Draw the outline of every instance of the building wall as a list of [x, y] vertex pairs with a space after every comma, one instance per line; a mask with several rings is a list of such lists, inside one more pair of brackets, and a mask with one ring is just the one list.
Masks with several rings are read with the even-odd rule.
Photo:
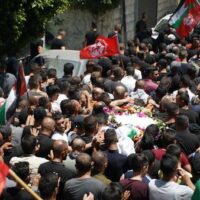
[[134, 25], [136, 20], [135, 17], [137, 16], [135, 15], [136, 1], [134, 0], [127, 0], [125, 1], [126, 11], [126, 18], [127, 34], [127, 39], [130, 39], [134, 37], [135, 27]]
[[[67, 11], [63, 14], [58, 16], [49, 24], [48, 28], [54, 35], [59, 28], [64, 28], [67, 33], [66, 39], [67, 49], [81, 49], [84, 38], [85, 33], [90, 29], [90, 25], [92, 21], [97, 21], [98, 29], [100, 33], [106, 36], [112, 31], [115, 24], [119, 23], [123, 24], [122, 6], [118, 6], [120, 7], [110, 11], [106, 12], [101, 16], [94, 16], [89, 12], [85, 10], [73, 10]], [[135, 24], [139, 17], [138, 4], [140, 0], [125, 0], [126, 22], [126, 29], [127, 29], [126, 33], [127, 39], [132, 39], [134, 36], [135, 29], [134, 31]], [[157, 11], [157, 19], [159, 19], [166, 14], [170, 13], [176, 8], [178, 0], [158, 0]], [[145, 0], [149, 2], [151, 0]]]
[[[70, 10], [70, 12], [65, 12], [65, 13], [58, 16], [49, 24], [48, 28], [55, 36], [57, 31], [61, 27], [65, 29], [67, 33], [66, 40], [66, 44], [68, 49], [78, 49], [82, 48], [82, 44], [84, 40], [84, 37], [87, 31], [90, 30], [90, 26], [93, 21], [97, 22], [98, 30], [101, 34], [107, 36], [109, 32], [113, 30], [115, 24], [121, 22], [121, 7], [114, 9], [111, 13], [110, 11], [105, 13], [101, 16], [97, 16], [99, 17], [93, 15], [89, 12], [84, 10]], [[57, 23], [58, 20], [61, 23]]]
[[178, 0], [158, 0], [157, 20], [158, 20], [167, 14], [173, 13], [173, 12], [177, 6], [178, 4]]

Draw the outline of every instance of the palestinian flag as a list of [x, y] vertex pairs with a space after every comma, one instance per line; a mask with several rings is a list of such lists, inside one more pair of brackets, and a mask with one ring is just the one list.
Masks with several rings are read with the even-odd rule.
[[6, 123], [6, 121], [10, 119], [13, 115], [17, 107], [19, 100], [20, 97], [23, 96], [26, 91], [27, 91], [25, 78], [24, 71], [22, 63], [20, 63], [18, 71], [18, 75], [17, 80], [15, 84], [12, 88], [8, 96], [8, 97], [5, 102], [0, 108], [0, 125], [2, 125]]
[[181, 37], [179, 38], [184, 38], [188, 36], [192, 32], [199, 22], [200, 20], [200, 0], [182, 0], [179, 5], [178, 7], [172, 16], [169, 21], [169, 23], [174, 29], [175, 27], [177, 34]]

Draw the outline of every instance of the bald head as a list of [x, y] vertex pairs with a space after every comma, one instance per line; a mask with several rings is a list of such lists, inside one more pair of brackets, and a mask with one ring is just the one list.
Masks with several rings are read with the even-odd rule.
[[94, 161], [94, 173], [96, 174], [101, 172], [105, 172], [104, 171], [107, 166], [108, 160], [106, 154], [100, 151], [93, 153], [92, 158], [93, 163]]
[[95, 87], [92, 92], [92, 95], [93, 99], [98, 101], [99, 99], [100, 101], [101, 96], [104, 92], [104, 90], [100, 88], [96, 87]]
[[81, 153], [77, 156], [76, 161], [76, 167], [80, 174], [83, 174], [91, 171], [91, 167], [92, 161], [91, 156], [85, 153]]
[[137, 81], [136, 82], [136, 88], [139, 89], [144, 89], [145, 82], [143, 80], [139, 80]]
[[60, 157], [64, 155], [65, 157], [67, 154], [68, 150], [68, 146], [67, 142], [66, 142], [63, 140], [55, 140], [53, 143], [53, 149], [54, 157]]
[[80, 138], [75, 138], [72, 142], [72, 147], [73, 151], [83, 152], [85, 149], [86, 144], [84, 140]]
[[55, 122], [53, 118], [49, 117], [45, 117], [42, 122], [41, 127], [42, 125], [42, 132], [50, 136], [51, 136], [51, 135], [55, 129]]
[[127, 94], [127, 91], [125, 87], [121, 85], [119, 85], [115, 87], [114, 92], [114, 96], [116, 100], [122, 99], [126, 98]]

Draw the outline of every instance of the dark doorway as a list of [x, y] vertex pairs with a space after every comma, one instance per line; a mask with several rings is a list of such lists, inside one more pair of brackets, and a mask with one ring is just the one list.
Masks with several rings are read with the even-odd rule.
[[137, 0], [138, 6], [138, 12], [137, 12], [138, 14], [137, 19], [139, 20], [141, 17], [143, 12], [145, 12], [147, 15], [147, 24], [148, 28], [154, 27], [156, 25], [157, 19], [157, 6], [158, 0]]

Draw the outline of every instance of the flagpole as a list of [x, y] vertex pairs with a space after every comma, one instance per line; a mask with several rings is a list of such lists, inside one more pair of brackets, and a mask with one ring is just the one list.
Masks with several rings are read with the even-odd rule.
[[13, 170], [9, 169], [9, 175], [19, 184], [29, 193], [37, 200], [42, 200], [42, 198], [29, 187], [23, 180], [19, 178]]

